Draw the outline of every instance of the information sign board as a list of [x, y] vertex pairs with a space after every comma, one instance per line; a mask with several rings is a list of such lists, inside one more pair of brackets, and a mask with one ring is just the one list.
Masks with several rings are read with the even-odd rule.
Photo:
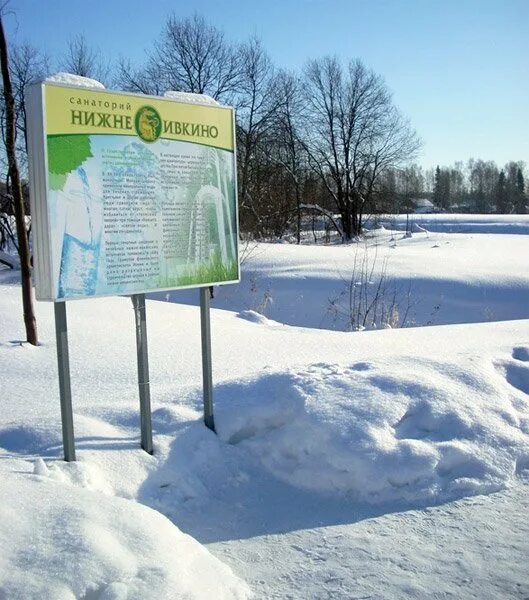
[[28, 94], [28, 136], [37, 299], [55, 301], [110, 295], [130, 294], [236, 282], [239, 278], [234, 115], [230, 107], [185, 103], [173, 99], [121, 93], [45, 82], [32, 87]]

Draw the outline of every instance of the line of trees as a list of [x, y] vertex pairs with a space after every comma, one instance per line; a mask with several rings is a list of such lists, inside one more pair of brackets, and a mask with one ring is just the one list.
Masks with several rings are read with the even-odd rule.
[[389, 169], [383, 177], [387, 200], [386, 211], [391, 212], [402, 212], [412, 209], [419, 201], [427, 199], [432, 202], [434, 211], [457, 212], [519, 214], [526, 214], [529, 200], [527, 185], [526, 166], [523, 161], [510, 161], [501, 168], [493, 161], [486, 161], [479, 159], [469, 159], [466, 163], [458, 162], [449, 167], [441, 166], [425, 170], [413, 164], [399, 170]]
[[470, 160], [465, 170], [456, 164], [453, 168], [436, 168], [434, 176], [434, 185], [432, 193], [432, 198], [435, 205], [444, 210], [462, 209], [480, 213], [496, 212], [501, 213], [526, 213], [527, 197], [525, 191], [524, 163], [511, 161], [507, 163], [503, 169], [499, 169], [493, 161]]
[[[163, 94], [167, 89], [206, 94], [219, 101], [236, 106], [239, 195], [241, 229], [252, 236], [262, 238], [283, 236], [288, 230], [300, 237], [303, 215], [324, 214], [346, 241], [361, 233], [365, 215], [376, 210], [382, 191], [382, 178], [387, 169], [401, 167], [417, 153], [421, 142], [408, 122], [399, 112], [383, 79], [356, 59], [345, 63], [333, 56], [310, 60], [301, 73], [288, 72], [275, 67], [260, 40], [252, 38], [241, 44], [230, 43], [222, 32], [199, 15], [186, 19], [168, 18], [157, 41], [148, 52], [145, 64], [135, 65], [123, 57], [112, 66], [80, 36], [72, 40], [54, 68], [101, 80], [110, 88], [150, 94]], [[18, 147], [21, 164], [25, 165], [24, 86], [50, 72], [50, 61], [28, 45], [13, 49], [12, 73], [18, 93]]]
[[230, 44], [221, 32], [199, 16], [186, 19], [169, 18], [158, 41], [151, 50], [145, 64], [138, 67], [120, 59], [117, 80], [118, 88], [144, 93], [158, 93], [171, 89], [207, 94], [219, 101], [235, 105], [237, 112], [237, 134], [240, 218], [242, 229], [257, 237], [276, 237], [293, 230], [300, 240], [302, 215], [315, 212], [326, 215], [345, 241], [360, 234], [365, 214], [376, 209], [381, 191], [382, 176], [388, 168], [401, 166], [414, 157], [421, 145], [416, 133], [395, 107], [390, 93], [382, 78], [371, 71], [359, 60], [343, 63], [334, 56], [308, 61], [302, 73], [292, 73], [276, 68], [260, 41], [254, 38], [240, 45]]
[[[412, 163], [422, 144], [408, 121], [399, 112], [383, 79], [357, 59], [345, 62], [331, 56], [310, 60], [300, 72], [294, 73], [275, 67], [261, 41], [253, 37], [241, 44], [230, 43], [221, 31], [198, 15], [183, 20], [173, 16], [167, 19], [157, 40], [148, 51], [144, 64], [133, 64], [126, 57], [111, 61], [92, 48], [83, 35], [71, 39], [61, 57], [54, 62], [27, 44], [11, 47], [11, 72], [16, 105], [17, 154], [24, 173], [26, 162], [25, 131], [25, 87], [53, 71], [61, 70], [101, 80], [108, 88], [157, 95], [173, 90], [207, 94], [222, 103], [235, 105], [237, 112], [237, 144], [240, 220], [242, 233], [262, 240], [292, 234], [300, 241], [304, 220], [309, 216], [321, 216], [346, 241], [360, 234], [367, 216], [375, 213], [411, 210], [418, 199], [429, 198], [439, 210], [464, 210], [482, 212], [525, 212], [526, 197], [524, 164], [512, 162], [500, 170], [492, 161], [472, 160], [427, 171]], [[10, 183], [6, 162], [2, 152], [4, 182], [0, 184], [0, 215], [10, 213]], [[4, 216], [0, 226], [3, 239], [15, 239]], [[5, 107], [0, 105], [1, 138], [5, 145]]]

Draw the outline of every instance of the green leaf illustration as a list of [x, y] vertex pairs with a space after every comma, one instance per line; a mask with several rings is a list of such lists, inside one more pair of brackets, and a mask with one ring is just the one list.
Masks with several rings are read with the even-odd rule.
[[67, 179], [68, 175], [66, 174], [56, 174], [49, 172], [48, 183], [51, 190], [59, 191], [63, 189]]
[[84, 161], [93, 156], [91, 152], [90, 140], [88, 135], [74, 135], [64, 136], [60, 135], [58, 136], [49, 136], [47, 140], [48, 150], [48, 167], [50, 174], [50, 184], [53, 189], [62, 189], [66, 180], [67, 175], [81, 165]]

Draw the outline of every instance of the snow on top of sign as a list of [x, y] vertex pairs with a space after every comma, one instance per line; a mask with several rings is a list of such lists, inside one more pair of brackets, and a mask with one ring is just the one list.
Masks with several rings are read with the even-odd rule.
[[82, 87], [102, 89], [105, 89], [105, 86], [101, 83], [93, 79], [72, 74], [61, 72], [47, 77], [45, 81], [48, 82], [58, 83], [75, 86]]
[[168, 90], [164, 93], [164, 97], [182, 102], [197, 104], [208, 105], [214, 105], [218, 106], [219, 104], [216, 100], [209, 96], [204, 94], [200, 94], [184, 92]]

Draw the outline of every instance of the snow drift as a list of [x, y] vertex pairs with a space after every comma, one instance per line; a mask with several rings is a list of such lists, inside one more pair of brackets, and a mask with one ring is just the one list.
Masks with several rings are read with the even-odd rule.
[[197, 599], [241, 600], [251, 597], [248, 587], [232, 573], [231, 569], [212, 556], [203, 546], [181, 531], [162, 515], [136, 502], [84, 490], [68, 485], [53, 478], [61, 471], [49, 469], [42, 460], [35, 465], [35, 475], [4, 474], [0, 494], [0, 598], [22, 598], [26, 600], [48, 598], [55, 600], [143, 600], [153, 598], [168, 600]]
[[244, 447], [260, 458], [263, 466], [280, 479], [301, 488], [328, 494], [344, 494], [355, 500], [372, 503], [399, 501], [418, 503], [444, 501], [464, 496], [495, 491], [507, 486], [514, 476], [529, 468], [529, 348], [516, 347], [512, 358], [490, 363], [469, 358], [463, 364], [423, 359], [417, 356], [395, 360], [389, 364], [362, 362], [348, 365], [318, 363], [304, 370], [269, 374], [221, 387], [217, 395], [217, 430], [224, 441]]
[[[465, 598], [519, 597], [527, 587], [526, 485], [517, 485], [529, 472], [529, 320], [350, 333], [287, 326], [283, 323], [319, 327], [330, 298], [344, 283], [339, 275], [349, 274], [355, 247], [302, 247], [261, 245], [245, 265], [245, 283], [220, 289], [215, 302], [235, 312], [212, 310], [217, 437], [202, 424], [199, 311], [196, 307], [148, 301], [149, 338], [155, 455], [140, 451], [133, 314], [129, 298], [108, 298], [68, 303], [75, 430], [79, 461], [76, 465], [63, 463], [52, 305], [37, 303], [41, 345], [35, 348], [21, 343], [23, 328], [16, 271], [0, 269], [0, 392], [4, 400], [0, 422], [0, 598], [98, 600], [148, 598], [247, 598], [248, 587], [198, 543], [204, 544], [263, 598], [349, 597], [351, 588], [359, 595], [389, 598], [423, 598], [427, 590]], [[527, 317], [527, 236], [420, 234], [390, 244], [392, 273], [403, 279], [414, 273], [413, 290], [422, 298], [422, 323]], [[453, 504], [418, 511], [412, 509], [473, 495]], [[176, 302], [188, 296], [175, 292], [166, 296]], [[440, 306], [436, 319], [431, 317], [431, 305]], [[507, 492], [488, 494], [510, 486]]]

